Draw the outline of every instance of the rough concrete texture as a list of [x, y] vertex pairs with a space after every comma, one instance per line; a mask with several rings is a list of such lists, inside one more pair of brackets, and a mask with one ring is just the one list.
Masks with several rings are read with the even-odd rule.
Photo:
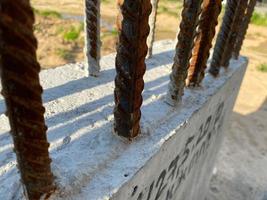
[[[247, 63], [246, 58], [241, 58], [237, 61], [232, 61], [229, 70], [216, 79], [207, 74], [201, 88], [195, 89], [186, 89], [182, 104], [176, 108], [168, 106], [165, 102], [165, 97], [174, 54], [174, 46], [172, 41], [162, 41], [155, 44], [153, 58], [147, 60], [147, 71], [145, 77], [144, 103], [142, 109], [142, 134], [132, 142], [127, 141], [115, 136], [112, 132], [113, 117], [112, 112], [114, 106], [113, 95], [115, 70], [114, 69], [114, 54], [102, 58], [101, 63], [103, 70], [98, 78], [84, 76], [84, 64], [73, 64], [41, 72], [41, 80], [45, 91], [43, 97], [46, 109], [46, 122], [49, 128], [48, 135], [51, 156], [53, 160], [52, 166], [59, 189], [52, 199], [75, 199], [102, 200], [106, 199], [123, 200], [128, 199], [137, 200], [164, 199], [199, 200], [204, 199], [212, 172], [215, 159], [222, 141], [223, 131], [227, 124]], [[23, 199], [22, 190], [16, 165], [15, 156], [12, 150], [12, 141], [8, 133], [9, 127], [7, 119], [4, 113], [3, 100], [0, 95], [0, 199]]]

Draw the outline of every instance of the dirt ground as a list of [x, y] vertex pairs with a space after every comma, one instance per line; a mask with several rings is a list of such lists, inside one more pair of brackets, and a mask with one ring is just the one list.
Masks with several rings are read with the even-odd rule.
[[[67, 63], [80, 61], [84, 59], [83, 51], [84, 45], [84, 32], [82, 28], [77, 40], [67, 41], [64, 38], [64, 33], [74, 26], [79, 27], [83, 20], [83, 1], [79, 0], [74, 2], [69, 0], [56, 1], [46, 0], [33, 0], [33, 7], [39, 11], [55, 11], [61, 14], [61, 17], [55, 17], [54, 15], [48, 16], [36, 12], [36, 24], [35, 33], [39, 41], [38, 58], [43, 68], [47, 68], [59, 66]], [[101, 35], [102, 45], [101, 54], [105, 55], [115, 51], [117, 38], [117, 33], [115, 25], [117, 10], [116, 2], [112, 1], [106, 0], [102, 2], [101, 9], [102, 24], [101, 29]], [[159, 14], [157, 22], [157, 29], [156, 40], [175, 38], [178, 25], [179, 25], [179, 11], [181, 7], [181, 3], [176, 3], [163, 0], [159, 9]]]
[[[227, 135], [228, 140], [237, 145], [237, 151], [242, 151], [242, 148], [252, 148], [254, 145], [260, 154], [267, 155], [267, 138], [266, 140], [267, 126], [266, 122], [267, 116], [267, 73], [257, 69], [259, 65], [267, 63], [267, 27], [252, 25], [250, 26], [241, 54], [248, 57], [250, 62], [235, 106], [232, 118], [232, 123]], [[37, 15], [36, 27], [36, 34], [39, 41], [38, 57], [43, 68], [58, 66], [70, 62], [74, 62], [83, 60], [83, 41], [84, 33], [82, 30], [79, 37], [76, 41], [65, 41], [59, 32], [58, 27], [68, 28], [70, 26], [79, 26], [80, 22], [76, 20], [56, 19]], [[176, 12], [181, 6], [180, 2], [162, 0], [160, 3], [159, 16], [158, 14], [156, 40], [175, 38], [179, 21], [180, 12]], [[116, 37], [116, 33], [114, 25], [117, 11], [115, 1], [103, 0], [101, 11], [103, 20], [111, 26], [112, 30], [107, 30], [107, 27], [102, 27], [102, 54], [105, 55], [115, 51]], [[61, 13], [79, 16], [83, 15], [83, 0], [76, 0], [74, 4], [72, 0], [63, 0], [59, 1], [49, 0], [33, 0], [33, 6], [40, 10], [54, 10]], [[249, 144], [240, 144], [240, 138], [246, 138]], [[221, 199], [216, 197], [215, 193], [212, 199]]]

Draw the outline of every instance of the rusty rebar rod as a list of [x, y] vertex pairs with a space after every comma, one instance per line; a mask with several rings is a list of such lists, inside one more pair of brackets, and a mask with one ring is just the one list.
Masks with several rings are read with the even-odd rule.
[[159, 0], [151, 0], [152, 7], [152, 11], [150, 16], [149, 19], [150, 32], [147, 40], [148, 46], [148, 52], [147, 56], [148, 58], [152, 56], [153, 52], [153, 45], [155, 38], [156, 23], [157, 17], [157, 12]]
[[225, 14], [223, 18], [223, 21], [218, 35], [217, 38], [210, 66], [209, 71], [212, 75], [216, 77], [219, 73], [223, 55], [227, 45], [231, 31], [231, 29], [233, 22], [235, 14], [239, 1], [240, 0], [228, 0], [227, 2]]
[[241, 23], [241, 27], [238, 35], [237, 38], [233, 51], [233, 57], [236, 59], [238, 59], [240, 53], [241, 47], [242, 49], [243, 42], [245, 38], [250, 21], [254, 11], [255, 6], [257, 2], [257, 0], [250, 0], [247, 7], [246, 11], [245, 16], [242, 21]]
[[245, 10], [246, 10], [248, 4], [248, 0], [240, 0], [234, 16], [233, 25], [232, 23], [231, 32], [228, 41], [226, 45], [227, 45], [222, 58], [221, 66], [228, 68], [229, 64], [235, 44], [236, 43], [238, 34], [241, 30], [241, 25], [245, 14]]
[[85, 47], [86, 61], [86, 65], [88, 65], [88, 69], [89, 75], [94, 76], [98, 76], [100, 71], [100, 53], [101, 49], [100, 30], [100, 0], [85, 0], [85, 31], [86, 35], [85, 40]]
[[33, 34], [34, 13], [30, 5], [29, 0], [4, 0], [0, 2], [0, 67], [2, 87], [2, 91], [7, 107], [7, 113], [11, 128], [11, 133], [14, 143], [14, 149], [17, 157], [17, 161], [25, 194], [29, 199], [34, 200], [47, 197], [55, 190], [54, 180], [50, 166], [51, 161], [48, 150], [49, 144], [47, 141], [46, 132], [47, 128], [45, 125], [44, 114], [45, 110], [42, 104], [42, 100], [41, 95], [43, 90], [39, 82], [39, 77], [40, 67], [36, 57], [37, 41]]
[[190, 58], [191, 58], [193, 45], [197, 26], [199, 20], [198, 19], [202, 2], [202, 0], [185, 0], [183, 9], [182, 14], [182, 20], [180, 26], [180, 31], [178, 35], [178, 42], [176, 46], [176, 53], [174, 59], [174, 63], [172, 67], [172, 72], [170, 76], [169, 90], [167, 96], [166, 102], [172, 106], [174, 106], [179, 103], [182, 97], [184, 92], [185, 82], [187, 77]]
[[197, 36], [195, 40], [194, 47], [191, 60], [190, 65], [188, 72], [187, 83], [190, 86], [199, 86], [204, 77], [205, 71], [207, 65], [207, 61], [209, 57], [209, 52], [212, 46], [212, 39], [214, 38], [216, 30], [215, 29], [218, 22], [218, 17], [221, 11], [222, 4], [222, 0], [203, 0], [202, 12], [200, 18], [198, 30], [197, 32]]
[[143, 76], [146, 70], [145, 59], [147, 52], [147, 43], [146, 43], [149, 32], [148, 18], [151, 11], [151, 5], [150, 0], [118, 0], [118, 4], [120, 8], [122, 17], [118, 17], [123, 21], [118, 21], [119, 41], [117, 46], [116, 67], [117, 75], [115, 79], [115, 89], [114, 93], [115, 98], [114, 119], [115, 117], [114, 131], [119, 135], [130, 139], [137, 136], [140, 132], [140, 123], [141, 113], [140, 108], [142, 104], [142, 93], [144, 86]]

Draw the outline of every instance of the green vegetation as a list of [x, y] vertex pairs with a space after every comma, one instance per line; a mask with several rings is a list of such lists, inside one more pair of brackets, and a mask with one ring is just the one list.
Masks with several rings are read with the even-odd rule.
[[59, 12], [51, 10], [40, 10], [34, 9], [35, 14], [45, 17], [47, 17], [60, 18], [58, 19], [62, 18], [62, 16]]
[[257, 67], [258, 70], [262, 72], [267, 72], [267, 63], [262, 63], [264, 64], [261, 64], [258, 66]]
[[[69, 27], [68, 30], [66, 30], [63, 34], [63, 39], [66, 41], [76, 41], [79, 37], [81, 33], [82, 32], [84, 27], [83, 28], [83, 23], [80, 23], [78, 27], [72, 26]], [[60, 32], [63, 29], [59, 29]]]
[[251, 19], [251, 23], [257, 25], [263, 26], [267, 26], [267, 13], [263, 14], [255, 12], [254, 12], [252, 17]]
[[73, 41], [77, 40], [79, 36], [79, 32], [74, 28], [76, 27], [71, 26], [73, 27], [69, 30], [65, 32], [63, 36], [64, 40], [69, 41]]

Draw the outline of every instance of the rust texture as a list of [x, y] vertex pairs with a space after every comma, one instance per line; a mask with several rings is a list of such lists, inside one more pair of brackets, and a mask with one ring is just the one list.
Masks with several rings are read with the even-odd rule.
[[239, 1], [240, 0], [228, 0], [226, 7], [226, 9], [222, 24], [220, 30], [219, 34], [218, 34], [211, 62], [209, 71], [212, 75], [216, 77], [219, 73], [223, 55], [226, 48], [226, 45], [228, 41], [231, 31], [231, 29], [233, 22], [235, 14]]
[[93, 76], [97, 76], [99, 75], [100, 67], [100, 52], [101, 48], [100, 33], [100, 0], [85, 0], [85, 12], [86, 18], [85, 16], [85, 21], [86, 41], [85, 39], [86, 47], [86, 56], [87, 62], [89, 69], [89, 75]]
[[185, 0], [183, 9], [182, 14], [182, 20], [180, 26], [180, 31], [178, 35], [178, 42], [176, 46], [176, 53], [174, 59], [174, 63], [172, 67], [172, 72], [170, 78], [169, 89], [167, 99], [167, 103], [174, 106], [179, 102], [184, 93], [185, 81], [187, 77], [190, 58], [191, 58], [193, 45], [196, 31], [196, 28], [198, 24], [201, 5], [202, 1], [198, 0]]
[[0, 2], [0, 67], [1, 73], [2, 91], [7, 107], [7, 113], [10, 123], [11, 129], [11, 133], [14, 143], [14, 148], [17, 158], [18, 167], [20, 171], [22, 183], [24, 184], [25, 194], [32, 200], [40, 199], [41, 197], [48, 197], [55, 188], [54, 181], [50, 166], [51, 161], [48, 150], [49, 144], [46, 135], [47, 128], [45, 125], [44, 114], [45, 110], [42, 104], [42, 100], [41, 95], [43, 90], [39, 82], [39, 77], [40, 67], [36, 57], [37, 41], [33, 34], [33, 30], [34, 16], [33, 11], [28, 0], [5, 0]]
[[140, 132], [140, 123], [141, 113], [140, 108], [142, 104], [142, 93], [144, 86], [143, 76], [146, 70], [145, 59], [147, 52], [147, 45], [146, 43], [149, 32], [149, 28], [148, 21], [151, 8], [150, 0], [119, 0], [118, 4], [121, 11], [118, 18], [119, 40], [117, 47], [116, 66], [117, 75], [115, 79], [115, 88], [114, 95], [115, 99], [114, 118], [115, 118], [114, 131], [119, 135], [130, 139], [137, 136]]
[[200, 18], [199, 25], [193, 51], [189, 69], [188, 72], [188, 79], [187, 81], [189, 86], [199, 86], [204, 77], [205, 70], [207, 65], [207, 61], [209, 57], [209, 52], [212, 46], [212, 39], [214, 38], [216, 25], [218, 24], [218, 17], [221, 11], [221, 7], [222, 0], [204, 0], [203, 3], [202, 8], [202, 12]]
[[241, 25], [245, 14], [245, 10], [246, 10], [248, 4], [248, 0], [240, 0], [237, 8], [235, 14], [233, 22], [231, 29], [231, 32], [228, 41], [226, 45], [226, 48], [224, 52], [222, 60], [221, 65], [222, 66], [226, 68], [230, 65], [229, 64], [235, 44], [237, 40], [238, 33], [239, 33], [241, 29]]
[[156, 23], [157, 17], [157, 12], [159, 0], [151, 0], [152, 6], [152, 11], [150, 16], [149, 19], [150, 32], [147, 40], [148, 46], [148, 52], [147, 56], [148, 58], [152, 56], [153, 52], [152, 53], [153, 49], [153, 45], [155, 38]]
[[253, 14], [254, 9], [257, 2], [257, 0], [250, 0], [247, 7], [246, 11], [245, 16], [242, 21], [240, 30], [238, 35], [237, 38], [233, 51], [233, 57], [236, 59], [238, 59], [240, 53], [241, 47], [242, 49], [243, 42], [247, 32], [247, 30], [249, 26], [250, 21]]

